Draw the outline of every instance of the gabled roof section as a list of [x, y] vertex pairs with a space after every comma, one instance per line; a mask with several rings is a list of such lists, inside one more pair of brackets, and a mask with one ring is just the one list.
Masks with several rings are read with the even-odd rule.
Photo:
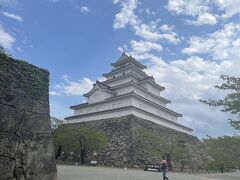
[[147, 93], [151, 96], [156, 98], [159, 99], [165, 103], [170, 103], [171, 101], [164, 98], [160, 96], [156, 96], [156, 95], [150, 92], [145, 88], [136, 83], [132, 81], [119, 85], [112, 87], [110, 88], [112, 89], [116, 89], [120, 87], [126, 86], [130, 84], [134, 85], [136, 87], [141, 89]]
[[123, 53], [119, 59], [118, 58], [117, 62], [111, 64], [112, 66], [117, 67], [118, 67], [127, 63], [131, 63], [135, 65], [139, 68], [142, 69], [146, 69], [147, 67], [136, 60], [131, 56], [129, 56], [124, 53]]
[[131, 64], [129, 65], [125, 65], [115, 69], [112, 69], [110, 72], [102, 74], [104, 77], [107, 77], [115, 74], [129, 69], [135, 71], [143, 76], [147, 77], [148, 75], [143, 71], [137, 67], [135, 66], [137, 65]]
[[153, 76], [149, 76], [144, 78], [139, 82], [136, 84], [143, 84], [144, 82], [148, 82], [157, 87], [162, 91], [163, 90], [165, 90], [165, 87], [163, 87], [157, 84], [154, 80]]
[[82, 96], [89, 97], [95, 90], [100, 89], [106, 92], [110, 93], [114, 95], [116, 95], [116, 93], [111, 90], [110, 87], [104, 84], [99, 81], [95, 81], [97, 82], [93, 85], [93, 87], [90, 92], [87, 93]]
[[117, 81], [124, 78], [129, 77], [133, 77], [139, 80], [143, 79], [134, 73], [132, 72], [130, 72], [123, 75], [119, 76], [118, 76], [114, 78], [108, 79], [102, 82], [102, 83], [107, 84], [108, 82], [112, 82]]

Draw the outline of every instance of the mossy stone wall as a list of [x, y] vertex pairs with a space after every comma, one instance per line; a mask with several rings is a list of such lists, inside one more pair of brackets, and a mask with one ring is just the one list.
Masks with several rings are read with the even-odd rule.
[[0, 54], [0, 179], [16, 179], [25, 180], [29, 179], [40, 180], [51, 180], [56, 179], [56, 166], [50, 129], [49, 102], [49, 93], [48, 89], [49, 85], [49, 72], [23, 61], [16, 60], [4, 54]]

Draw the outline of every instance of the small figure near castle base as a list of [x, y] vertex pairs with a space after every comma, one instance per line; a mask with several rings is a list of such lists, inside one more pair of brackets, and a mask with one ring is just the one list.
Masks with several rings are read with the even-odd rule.
[[166, 176], [168, 169], [168, 165], [166, 160], [164, 158], [161, 163], [161, 168], [163, 176], [163, 180], [169, 180]]

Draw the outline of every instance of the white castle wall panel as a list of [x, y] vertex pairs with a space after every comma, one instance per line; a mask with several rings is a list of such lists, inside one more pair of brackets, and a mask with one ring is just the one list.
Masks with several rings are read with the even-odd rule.
[[117, 86], [128, 82], [135, 81], [133, 82], [138, 82], [138, 79], [134, 77], [128, 76], [125, 77], [125, 78], [114, 80], [116, 81], [110, 81], [106, 83], [108, 86], [112, 87]]
[[159, 89], [148, 82], [146, 82], [142, 84], [139, 85], [145, 88], [150, 92], [156, 95], [156, 96], [160, 96], [160, 90]]
[[88, 101], [89, 104], [99, 102], [104, 100], [113, 96], [114, 95], [107, 92], [100, 90], [96, 90], [89, 96]]
[[159, 108], [155, 106], [150, 104], [151, 103], [146, 103], [146, 102], [142, 100], [137, 98], [133, 98], [132, 105], [138, 108], [148, 112], [164, 118], [176, 123], [177, 123], [177, 117], [167, 112], [165, 112]]
[[91, 113], [102, 111], [111, 110], [117, 108], [125, 107], [127, 106], [131, 106], [132, 102], [132, 99], [130, 98], [126, 99], [121, 99], [114, 101], [107, 101], [103, 103], [100, 103], [94, 104], [90, 106], [80, 108], [76, 109], [74, 115], [81, 115]]

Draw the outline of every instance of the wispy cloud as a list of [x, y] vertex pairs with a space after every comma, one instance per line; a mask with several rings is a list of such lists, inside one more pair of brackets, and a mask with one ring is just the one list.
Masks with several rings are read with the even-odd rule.
[[217, 21], [224, 20], [224, 21], [229, 19], [235, 15], [240, 13], [240, 1], [238, 0], [211, 0], [213, 1], [205, 0], [168, 0], [167, 9], [174, 14], [179, 15], [185, 15], [193, 18], [194, 20], [189, 19], [185, 19], [186, 24], [197, 25], [197, 26], [204, 25], [213, 25], [217, 23]]
[[240, 39], [239, 41], [240, 33], [240, 24], [233, 23], [229, 23], [224, 25], [222, 29], [220, 29], [213, 33], [206, 35], [208, 36], [202, 37], [198, 37], [194, 36], [190, 38], [189, 43], [189, 47], [185, 48], [184, 48], [182, 52], [189, 55], [198, 54], [209, 54], [213, 59], [218, 60], [239, 59], [240, 57], [240, 50], [239, 52], [240, 45]]
[[140, 40], [142, 41], [131, 40], [130, 43], [131, 47], [133, 50], [135, 52], [139, 54], [148, 52], [153, 51], [161, 52], [163, 48], [162, 47], [160, 44], [155, 43], [147, 41]]
[[15, 41], [15, 38], [9, 33], [0, 25], [0, 45], [6, 49], [9, 50], [13, 49], [12, 48], [12, 46]]
[[87, 6], [81, 6], [80, 8], [80, 12], [83, 13], [87, 14], [91, 11], [90, 10]]
[[55, 96], [67, 95], [68, 96], [81, 96], [91, 90], [92, 87], [94, 82], [88, 78], [85, 77], [79, 80], [75, 81], [71, 81], [67, 75], [63, 75], [62, 78], [64, 82], [59, 84], [57, 84], [51, 89], [54, 89], [50, 91], [50, 95]]
[[113, 25], [114, 30], [115, 29], [120, 29], [124, 28], [128, 25], [129, 25], [136, 35], [141, 38], [145, 40], [154, 42], [159, 41], [171, 43], [175, 44], [180, 43], [181, 39], [176, 32], [172, 31], [174, 30], [172, 29], [168, 31], [162, 31], [159, 26], [160, 26], [159, 19], [154, 20], [149, 22], [144, 22], [140, 17], [135, 14], [135, 10], [137, 9], [139, 3], [138, 0], [117, 0], [119, 1], [114, 1], [115, 4], [120, 4], [121, 8], [120, 12], [116, 13]]
[[55, 91], [49, 91], [49, 95], [52, 96], [61, 96], [61, 94]]
[[25, 21], [24, 20], [23, 17], [20, 16], [12, 13], [4, 12], [2, 14], [7, 17], [18, 21], [21, 22]]
[[20, 52], [23, 52], [22, 48], [18, 47], [15, 49]]

